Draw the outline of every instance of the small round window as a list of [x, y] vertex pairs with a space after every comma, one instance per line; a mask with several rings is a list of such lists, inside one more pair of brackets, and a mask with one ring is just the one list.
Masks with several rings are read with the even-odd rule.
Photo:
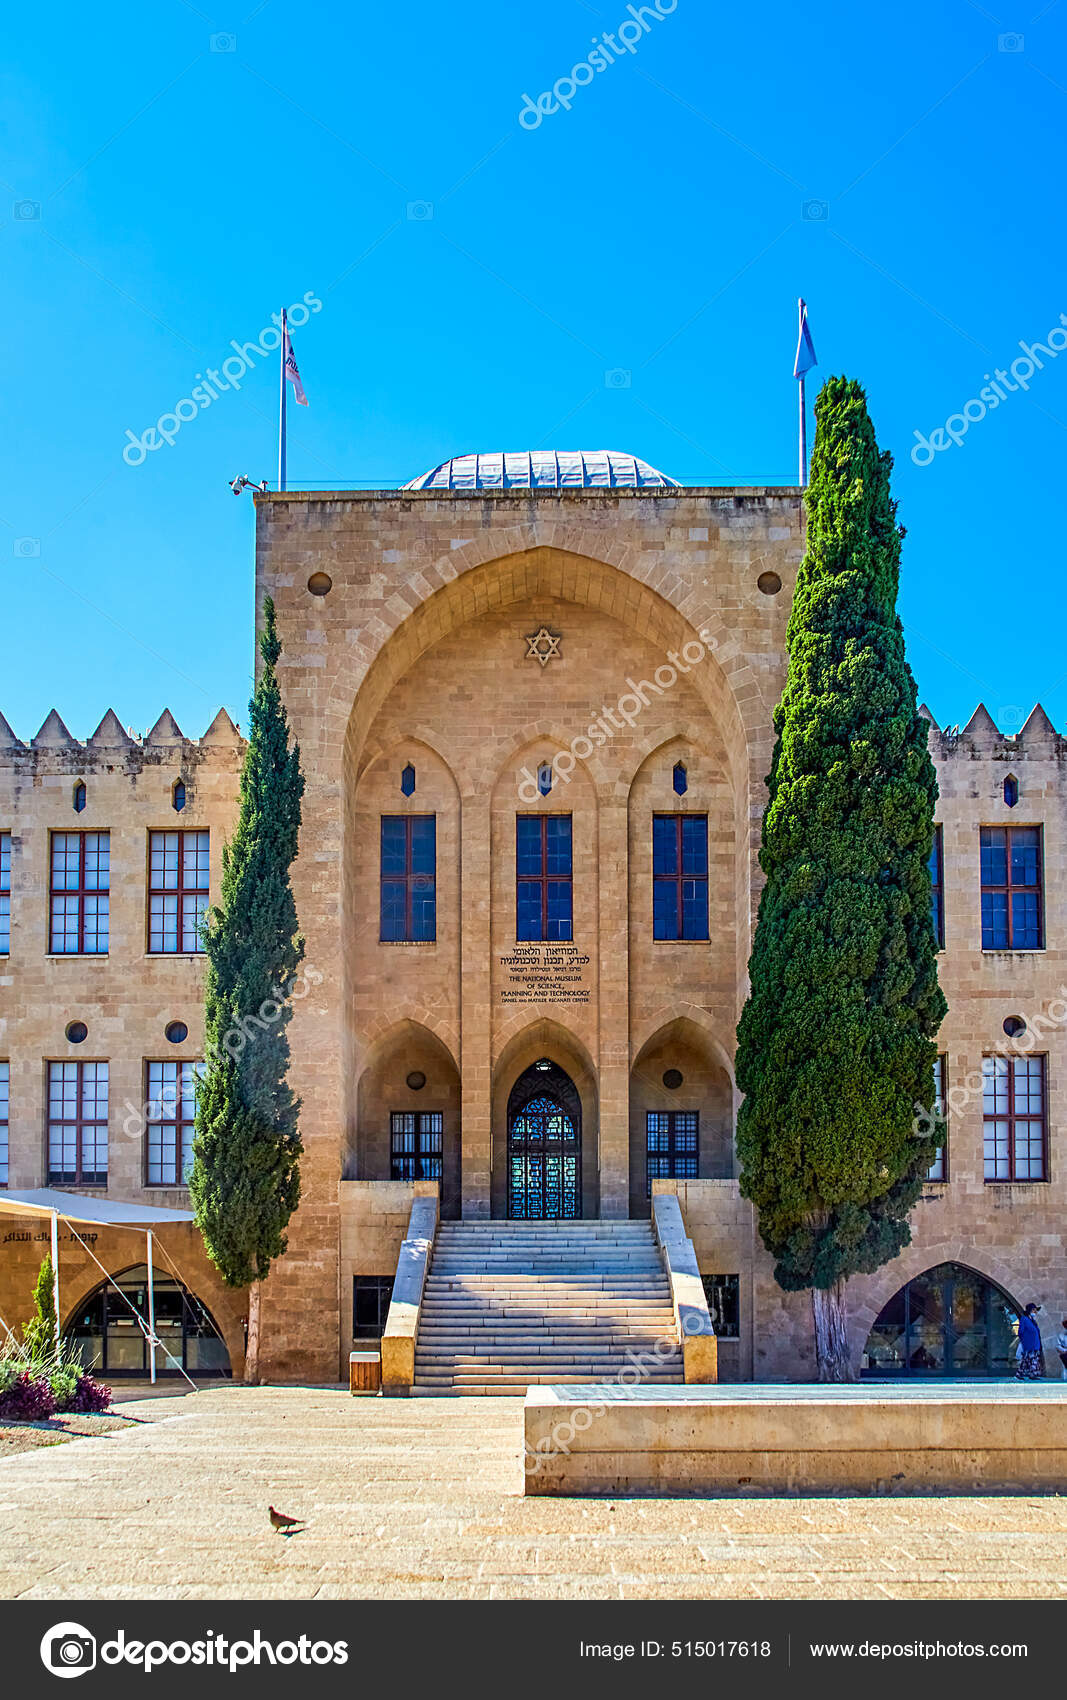
[[1025, 1019], [1018, 1016], [1010, 1016], [1003, 1021], [1003, 1031], [1010, 1038], [1017, 1038], [1027, 1031]]
[[770, 596], [776, 595], [781, 591], [782, 585], [781, 577], [775, 571], [767, 571], [760, 574], [757, 580], [757, 588], [764, 594]]
[[307, 582], [307, 587], [310, 593], [316, 596], [323, 597], [327, 595], [332, 588], [332, 580], [329, 574], [322, 571], [317, 571], [311, 574]]
[[424, 1072], [416, 1070], [409, 1073], [406, 1078], [406, 1083], [409, 1089], [413, 1091], [420, 1091], [425, 1087], [427, 1078]]
[[178, 1044], [184, 1042], [188, 1036], [188, 1027], [183, 1021], [173, 1021], [165, 1027], [165, 1037], [171, 1044]]
[[681, 1071], [676, 1068], [670, 1068], [664, 1072], [662, 1078], [664, 1086], [670, 1090], [677, 1090], [683, 1083], [684, 1077]]
[[80, 1044], [86, 1039], [88, 1030], [86, 1024], [81, 1021], [73, 1021], [66, 1026], [65, 1035], [68, 1041], [73, 1044]]

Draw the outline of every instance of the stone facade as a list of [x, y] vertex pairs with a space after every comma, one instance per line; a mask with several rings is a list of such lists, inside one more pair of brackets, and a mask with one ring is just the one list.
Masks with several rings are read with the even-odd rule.
[[[506, 1215], [508, 1096], [524, 1070], [546, 1056], [570, 1075], [581, 1106], [581, 1213], [608, 1218], [649, 1213], [644, 1147], [648, 1112], [699, 1112], [698, 1176], [655, 1185], [677, 1194], [704, 1273], [740, 1277], [740, 1337], [718, 1342], [723, 1379], [808, 1377], [813, 1363], [807, 1299], [780, 1292], [735, 1177], [733, 1057], [760, 884], [757, 853], [792, 587], [803, 547], [801, 495], [796, 489], [579, 489], [257, 495], [257, 606], [272, 595], [284, 648], [278, 673], [308, 780], [295, 888], [312, 990], [293, 1010], [292, 1085], [302, 1100], [303, 1200], [264, 1296], [264, 1373], [277, 1378], [336, 1378], [351, 1346], [352, 1277], [392, 1274], [418, 1182], [391, 1179], [390, 1116], [439, 1113], [443, 1129], [442, 1217]], [[1002, 1022], [1012, 1014], [1034, 1024], [1067, 991], [1063, 740], [1037, 710], [1017, 737], [1002, 737], [982, 709], [961, 734], [932, 731], [944, 848], [949, 1174], [916, 1208], [914, 1245], [894, 1265], [853, 1286], [853, 1339], [858, 1356], [880, 1307], [909, 1278], [941, 1262], [962, 1262], [1022, 1300], [1037, 1296], [1054, 1331], [1067, 1291], [1060, 1227], [1065, 1199], [1058, 1143], [1064, 1075], [1062, 1024], [1051, 1018], [1035, 1048], [1048, 1055], [1049, 1180], [992, 1186], [983, 1181], [981, 1055], [1008, 1046]], [[18, 836], [11, 955], [0, 1004], [12, 1076], [12, 1187], [42, 1184], [42, 1059], [64, 1055], [63, 1022], [85, 1011], [95, 1055], [114, 1058], [113, 1102], [123, 1102], [166, 1019], [187, 1020], [191, 1056], [202, 1035], [196, 961], [147, 958], [142, 943], [144, 832], [168, 823], [167, 791], [182, 764], [192, 798], [181, 824], [210, 826], [214, 886], [217, 842], [235, 813], [239, 741], [161, 742], [80, 747], [53, 728], [43, 744], [0, 747], [0, 827]], [[91, 809], [127, 858], [108, 959], [54, 961], [42, 949], [48, 829], [71, 826], [69, 784], [87, 766]], [[1046, 949], [981, 951], [978, 827], [1020, 823], [1044, 828]], [[569, 814], [573, 833], [573, 941], [516, 948], [515, 816]], [[436, 937], [420, 943], [379, 939], [379, 825], [382, 815], [436, 817]], [[709, 938], [680, 944], [652, 938], [652, 817], [706, 815], [709, 847]], [[138, 1154], [122, 1150], [113, 1117], [115, 1195], [138, 1197]], [[234, 1315], [202, 1257], [194, 1281], [206, 1303]], [[559, 644], [543, 666], [529, 643], [542, 628]], [[19, 1309], [0, 1263], [0, 1314]], [[1009, 810], [1002, 781], [1017, 779], [1019, 801]]]

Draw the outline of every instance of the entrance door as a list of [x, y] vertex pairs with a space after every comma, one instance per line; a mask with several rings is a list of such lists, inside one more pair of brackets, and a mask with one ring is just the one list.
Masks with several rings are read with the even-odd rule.
[[522, 1073], [508, 1099], [508, 1217], [521, 1220], [577, 1219], [581, 1214], [581, 1103], [576, 1087], [564, 1070], [544, 1057]]

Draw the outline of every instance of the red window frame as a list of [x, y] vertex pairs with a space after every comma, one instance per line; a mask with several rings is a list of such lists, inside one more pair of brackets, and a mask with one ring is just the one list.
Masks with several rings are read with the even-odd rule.
[[[50, 1184], [107, 1187], [108, 1173], [109, 1141], [107, 1137], [109, 1117], [87, 1117], [84, 1113], [85, 1068], [90, 1067], [107, 1069], [108, 1106], [110, 1102], [109, 1063], [104, 1059], [80, 1061], [64, 1060], [49, 1060], [47, 1084], [47, 1124], [48, 1138], [47, 1169]], [[74, 1117], [52, 1115], [54, 1070], [72, 1068], [75, 1072]], [[54, 1166], [52, 1159], [52, 1129], [72, 1127], [75, 1131], [75, 1176], [71, 1179], [65, 1168]], [[105, 1130], [103, 1171], [98, 1167], [87, 1172], [83, 1162], [85, 1146], [85, 1129], [101, 1127]], [[87, 1173], [93, 1173], [93, 1180], [86, 1179]]]
[[[553, 815], [549, 811], [536, 815], [516, 815], [516, 860], [518, 856], [518, 821], [536, 820], [539, 824], [540, 856], [540, 873], [533, 875], [519, 873], [516, 868], [516, 917], [518, 920], [519, 898], [522, 888], [539, 887], [541, 915], [540, 933], [537, 940], [523, 940], [523, 942], [571, 942], [573, 938], [573, 818], [569, 815]], [[566, 884], [570, 889], [570, 930], [566, 940], [552, 941], [549, 932], [549, 884]], [[567, 874], [549, 873], [548, 823], [550, 819], [568, 821], [570, 834], [568, 844], [571, 860], [571, 869]]]
[[[149, 1188], [172, 1187], [186, 1187], [188, 1183], [183, 1174], [186, 1134], [191, 1152], [192, 1134], [195, 1122], [197, 1083], [202, 1080], [205, 1066], [202, 1061], [179, 1058], [153, 1058], [145, 1060], [145, 1103], [148, 1107], [144, 1147], [144, 1164], [145, 1186]], [[173, 1129], [173, 1178], [154, 1178], [152, 1172], [153, 1146], [152, 1129], [159, 1130], [157, 1159], [162, 1177], [164, 1160], [162, 1130]], [[165, 1072], [161, 1072], [157, 1091], [153, 1076], [154, 1069], [175, 1071], [176, 1090], [173, 1102], [173, 1113], [162, 1114], [163, 1092], [166, 1083]], [[192, 1090], [185, 1090], [185, 1070]], [[161, 1114], [150, 1113], [158, 1104]]]
[[[170, 828], [149, 831], [148, 848], [148, 871], [147, 954], [201, 954], [204, 947], [198, 931], [194, 928], [194, 943], [191, 950], [185, 946], [186, 920], [186, 900], [191, 899], [195, 916], [197, 899], [202, 898], [206, 909], [210, 886], [210, 836], [207, 829], [193, 828], [183, 829]], [[153, 859], [156, 841], [170, 837], [178, 838], [176, 885], [153, 885]], [[176, 900], [174, 946], [165, 943], [153, 945], [153, 902], [155, 898]], [[207, 866], [204, 876], [205, 884], [185, 884], [186, 866], [186, 839], [203, 837], [207, 842]], [[165, 941], [164, 913], [161, 906], [160, 935]], [[165, 857], [166, 851], [163, 845], [160, 854]]]
[[[1004, 894], [1006, 901], [1007, 944], [986, 944], [984, 921], [980, 915], [983, 950], [1045, 949], [1044, 860], [1043, 830], [1040, 824], [996, 826], [980, 826], [980, 867], [983, 851], [993, 847], [986, 844], [986, 834], [1003, 831], [1006, 883], [988, 883], [981, 878], [980, 897]], [[1014, 939], [1014, 908], [1012, 897], [1017, 893], [1037, 895], [1038, 945], [1017, 946]], [[1024, 833], [1036, 834], [1036, 883], [1013, 883], [1012, 876], [1013, 838]]]
[[[1007, 1103], [1005, 1115], [989, 1114], [983, 1101], [983, 1178], [986, 1185], [1022, 1184], [1046, 1184], [1049, 1178], [1048, 1079], [1048, 1059], [1046, 1053], [1030, 1053], [1023, 1057], [996, 1052], [983, 1055], [983, 1077], [986, 1062], [999, 1060], [1006, 1063]], [[1040, 1062], [1041, 1110], [1040, 1116], [1016, 1111], [1016, 1061]], [[1035, 1123], [1039, 1126], [1041, 1135], [1041, 1174], [1018, 1176], [1016, 1172], [1016, 1127], [1022, 1124], [1032, 1128]], [[986, 1144], [989, 1126], [1000, 1121], [1007, 1121], [1008, 1155], [1008, 1175], [990, 1174]], [[983, 1100], [986, 1082], [983, 1078]], [[993, 1162], [995, 1168], [996, 1156], [994, 1151]]]
[[[85, 914], [87, 898], [107, 898], [108, 934], [108, 947], [110, 942], [110, 831], [62, 831], [51, 832], [49, 850], [49, 953], [67, 955], [108, 955], [108, 950], [87, 952], [85, 948]], [[56, 950], [55, 898], [77, 899], [77, 951]], [[79, 841], [77, 888], [55, 886], [56, 870], [56, 841], [60, 838], [67, 839], [77, 837]], [[86, 887], [86, 845], [90, 836], [98, 841], [98, 853], [106, 840], [108, 859], [108, 882], [106, 886]], [[59, 936], [65, 936], [67, 931], [65, 926], [59, 930]], [[99, 923], [96, 936], [100, 936]]]
[[11, 880], [11, 831], [1, 831], [0, 836], [0, 955], [10, 954], [10, 902]]

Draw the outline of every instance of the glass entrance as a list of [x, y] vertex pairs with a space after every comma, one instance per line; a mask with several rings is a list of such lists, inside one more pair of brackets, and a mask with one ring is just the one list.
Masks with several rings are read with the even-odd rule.
[[512, 1089], [508, 1102], [508, 1216], [513, 1219], [537, 1220], [574, 1219], [581, 1216], [581, 1103], [576, 1087], [564, 1070], [544, 1057], [524, 1072]]
[[1014, 1368], [1016, 1344], [1015, 1330], [1019, 1308], [1007, 1293], [977, 1273], [959, 1264], [944, 1264], [927, 1271], [899, 1290], [880, 1313], [868, 1338], [863, 1359], [863, 1374], [870, 1376], [974, 1377], [1009, 1374]]
[[[146, 1377], [150, 1374], [149, 1351], [138, 1316], [148, 1325], [148, 1266], [140, 1265], [115, 1278], [119, 1291], [109, 1282], [95, 1289], [67, 1323], [66, 1336], [78, 1349], [86, 1369], [103, 1378]], [[206, 1306], [174, 1279], [155, 1273], [153, 1279], [156, 1336], [162, 1344], [156, 1355], [157, 1376], [179, 1375], [178, 1364], [191, 1376], [230, 1377], [231, 1367], [227, 1349]]]

